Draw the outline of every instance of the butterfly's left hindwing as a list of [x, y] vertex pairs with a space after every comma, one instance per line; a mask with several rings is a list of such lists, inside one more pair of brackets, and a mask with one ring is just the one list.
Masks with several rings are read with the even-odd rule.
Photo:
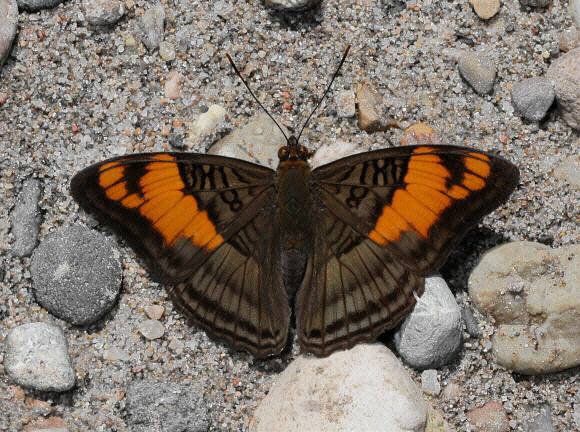
[[177, 285], [169, 290], [176, 304], [213, 338], [227, 343], [235, 349], [245, 349], [259, 358], [281, 351], [286, 341], [290, 319], [290, 305], [283, 284], [280, 266], [280, 249], [275, 212], [275, 172], [268, 168], [226, 157], [178, 153], [150, 153], [116, 158], [91, 166], [75, 176], [71, 183], [72, 195], [83, 209], [91, 213], [125, 239], [137, 253], [164, 282]]

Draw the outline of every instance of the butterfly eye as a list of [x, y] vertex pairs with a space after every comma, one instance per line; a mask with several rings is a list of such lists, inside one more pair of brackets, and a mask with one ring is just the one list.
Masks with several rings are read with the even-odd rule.
[[304, 160], [308, 159], [309, 155], [309, 150], [304, 146], [300, 146], [299, 155], [300, 159]]
[[289, 155], [289, 152], [287, 147], [285, 146], [283, 147], [281, 147], [278, 152], [278, 158], [282, 161], [287, 160]]

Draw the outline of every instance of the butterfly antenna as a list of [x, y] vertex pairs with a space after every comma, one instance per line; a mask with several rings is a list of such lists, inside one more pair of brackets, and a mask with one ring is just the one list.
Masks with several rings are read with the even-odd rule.
[[255, 95], [245, 80], [228, 53], [225, 53], [226, 56], [230, 63], [232, 67], [247, 89], [254, 99], [263, 110], [272, 120], [281, 132], [288, 142], [288, 138], [284, 131], [281, 127], [272, 116]]
[[330, 89], [342, 66], [345, 61], [351, 47], [352, 46], [348, 45], [340, 62], [331, 80], [324, 93], [311, 113], [305, 122], [297, 138], [297, 142], [298, 141], [307, 125], [310, 120], [315, 112], [321, 104]]

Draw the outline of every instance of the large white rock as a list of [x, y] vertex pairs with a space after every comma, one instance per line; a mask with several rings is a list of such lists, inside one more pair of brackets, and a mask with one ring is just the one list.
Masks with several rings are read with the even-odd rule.
[[250, 427], [251, 431], [382, 431], [395, 432], [424, 431], [427, 420], [427, 408], [421, 390], [415, 385], [399, 360], [385, 346], [378, 344], [360, 344], [351, 349], [337, 352], [326, 358], [317, 358], [310, 355], [302, 355], [287, 367], [256, 411]]
[[485, 254], [469, 278], [469, 292], [477, 308], [484, 314], [494, 318], [496, 330], [492, 338], [493, 352], [502, 366], [523, 374], [550, 373], [580, 365], [580, 245], [552, 249], [546, 245], [529, 242], [513, 242], [493, 249]]

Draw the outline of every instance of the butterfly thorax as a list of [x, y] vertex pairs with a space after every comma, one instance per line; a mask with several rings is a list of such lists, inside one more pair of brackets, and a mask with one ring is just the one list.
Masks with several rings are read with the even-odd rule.
[[294, 293], [303, 278], [312, 234], [312, 198], [310, 192], [310, 184], [311, 170], [307, 161], [308, 152], [305, 147], [297, 145], [295, 140], [290, 138], [288, 146], [279, 149], [280, 161], [277, 171], [277, 202], [281, 241], [281, 250], [282, 272], [285, 284], [290, 296]]

